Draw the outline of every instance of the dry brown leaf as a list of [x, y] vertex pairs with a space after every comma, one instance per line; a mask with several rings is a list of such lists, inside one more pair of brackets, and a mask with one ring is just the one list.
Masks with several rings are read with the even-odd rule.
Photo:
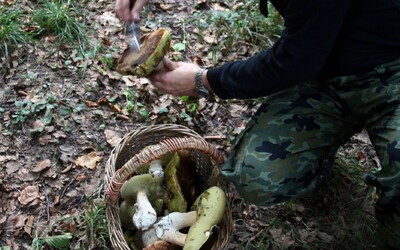
[[5, 227], [3, 226], [5, 223], [7, 219], [7, 216], [5, 214], [1, 213], [0, 216], [0, 231], [1, 233], [1, 229]]
[[167, 11], [172, 9], [173, 7], [173, 5], [171, 4], [160, 4], [159, 6], [163, 11]]
[[6, 163], [5, 168], [7, 175], [9, 175], [18, 171], [21, 167], [22, 166], [18, 163], [20, 162], [14, 161], [10, 161]]
[[110, 103], [108, 104], [115, 112], [119, 113], [123, 113], [121, 109], [118, 105]]
[[94, 151], [93, 151], [88, 154], [82, 156], [78, 158], [75, 162], [76, 166], [85, 167], [91, 169], [95, 169], [97, 164], [102, 158], [103, 157], [98, 156], [96, 152]]
[[280, 239], [282, 235], [282, 228], [271, 228], [269, 231], [271, 235], [274, 240]]
[[68, 166], [60, 172], [62, 173], [66, 173], [70, 171], [72, 168], [73, 170], [74, 165], [73, 167], [73, 164], [68, 164]]
[[40, 197], [39, 192], [39, 187], [36, 185], [31, 185], [33, 186], [28, 186], [21, 191], [19, 196], [18, 198], [19, 202], [23, 205], [26, 205], [32, 202]]
[[15, 160], [13, 161], [17, 160], [17, 156], [15, 155], [9, 155], [1, 156], [0, 154], [0, 163], [5, 162], [12, 160]]
[[104, 132], [106, 139], [107, 142], [113, 147], [115, 147], [120, 140], [121, 140], [122, 136], [121, 134], [115, 131], [108, 129], [107, 128]]
[[67, 135], [62, 131], [55, 131], [57, 132], [53, 133], [53, 136], [56, 138], [67, 138]]
[[88, 100], [84, 100], [84, 102], [88, 108], [98, 107], [100, 105], [96, 102], [95, 102]]
[[34, 237], [33, 232], [34, 216], [28, 216], [28, 217], [25, 223], [24, 227], [24, 231], [32, 237]]
[[75, 180], [79, 181], [77, 182], [82, 182], [87, 180], [91, 177], [86, 174], [78, 174], [75, 178]]
[[42, 171], [50, 167], [51, 165], [51, 161], [49, 159], [45, 159], [47, 160], [44, 160], [39, 163], [38, 164], [35, 168], [30, 171], [37, 173]]
[[40, 136], [38, 140], [40, 144], [40, 145], [44, 146], [48, 144], [51, 139], [51, 135], [47, 135], [49, 134], [42, 136]]
[[332, 241], [334, 238], [335, 237], [324, 232], [318, 232], [317, 236], [323, 241], [328, 243]]
[[59, 204], [60, 200], [60, 196], [58, 195], [57, 194], [54, 198], [53, 205], [54, 206], [58, 204]]

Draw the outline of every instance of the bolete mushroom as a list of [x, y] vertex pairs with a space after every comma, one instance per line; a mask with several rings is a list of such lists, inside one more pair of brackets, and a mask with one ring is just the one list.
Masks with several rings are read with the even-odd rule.
[[224, 191], [220, 188], [216, 186], [212, 186], [206, 190], [197, 198], [192, 207], [192, 210], [197, 211], [197, 220], [190, 227], [184, 245], [183, 250], [196, 250], [200, 249], [210, 236], [213, 228], [215, 226], [221, 221], [225, 212], [226, 206], [226, 197]]
[[139, 77], [145, 77], [151, 74], [156, 68], [160, 63], [170, 47], [171, 36], [169, 31], [166, 29], [158, 29], [148, 35], [142, 43], [141, 49], [137, 51], [130, 49], [125, 50], [122, 55], [118, 62], [117, 68], [116, 70], [120, 73], [126, 75], [135, 75]]
[[132, 217], [133, 223], [137, 229], [145, 230], [155, 223], [157, 219], [157, 213], [155, 209], [154, 209], [150, 200], [153, 201], [154, 204], [159, 203], [160, 198], [158, 197], [162, 196], [162, 179], [157, 176], [154, 176], [150, 174], [143, 174], [134, 176], [129, 180], [125, 182], [121, 189], [121, 196], [126, 202], [128, 206], [136, 206], [136, 211]]
[[132, 205], [128, 203], [124, 200], [125, 201], [122, 201], [120, 205], [119, 212], [121, 224], [125, 229], [132, 230], [136, 229], [133, 223], [133, 222], [132, 218], [136, 211], [136, 205], [135, 207], [133, 203]]
[[155, 223], [157, 219], [157, 213], [150, 202], [146, 194], [146, 190], [144, 189], [138, 189], [137, 192], [137, 198], [135, 206], [137, 207], [136, 211], [132, 217], [135, 227], [142, 230], [146, 230], [147, 229]]
[[149, 173], [153, 175], [153, 176], [157, 176], [161, 178], [161, 180], [164, 176], [164, 171], [162, 165], [161, 160], [154, 160], [150, 163], [149, 168]]
[[156, 230], [156, 234], [158, 238], [174, 244], [180, 246], [184, 246], [187, 235], [178, 231], [184, 228], [191, 226], [196, 221], [197, 217], [196, 211], [191, 211], [186, 213], [176, 212], [171, 213], [167, 215], [160, 219], [154, 226]]

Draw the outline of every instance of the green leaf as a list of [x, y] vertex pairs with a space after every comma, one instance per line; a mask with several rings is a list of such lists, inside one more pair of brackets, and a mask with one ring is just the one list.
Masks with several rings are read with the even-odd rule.
[[180, 52], [185, 51], [186, 47], [185, 43], [177, 43], [173, 45], [173, 49], [178, 52]]
[[149, 117], [149, 113], [146, 109], [143, 109], [139, 110], [139, 113], [142, 118], [148, 118]]
[[60, 106], [59, 112], [60, 116], [64, 117], [70, 115], [73, 111], [73, 109], [69, 107], [65, 106], [61, 105], [63, 106]]
[[53, 110], [52, 108], [48, 108], [47, 107], [46, 112], [43, 118], [43, 122], [45, 125], [49, 125], [52, 121], [53, 115], [52, 109]]
[[62, 235], [50, 236], [45, 238], [45, 242], [50, 246], [56, 249], [62, 249], [67, 247], [71, 244], [70, 239], [72, 239], [72, 235], [71, 233], [67, 233]]
[[164, 107], [160, 107], [158, 112], [159, 114], [168, 113], [168, 108]]

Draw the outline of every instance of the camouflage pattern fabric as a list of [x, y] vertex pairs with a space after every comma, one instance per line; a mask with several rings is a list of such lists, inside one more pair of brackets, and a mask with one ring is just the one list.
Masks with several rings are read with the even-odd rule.
[[283, 202], [293, 198], [311, 196], [322, 182], [323, 172], [326, 167], [323, 163], [330, 153], [348, 140], [351, 136], [365, 128], [381, 162], [382, 168], [377, 174], [365, 173], [365, 181], [369, 184], [375, 186], [380, 194], [376, 207], [378, 246], [382, 249], [400, 249], [400, 59], [378, 67], [368, 74], [339, 77], [328, 79], [321, 79], [301, 84], [268, 97], [261, 105], [244, 130], [238, 137], [226, 162], [222, 168], [222, 174], [233, 183], [243, 198], [252, 203], [264, 206]]

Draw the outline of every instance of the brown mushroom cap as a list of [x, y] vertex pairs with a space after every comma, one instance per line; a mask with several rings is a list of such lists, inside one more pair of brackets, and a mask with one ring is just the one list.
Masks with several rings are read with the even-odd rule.
[[182, 248], [174, 244], [168, 242], [164, 240], [160, 240], [142, 249], [145, 250], [177, 250]]
[[126, 75], [135, 75], [139, 77], [144, 77], [150, 75], [160, 63], [170, 47], [170, 32], [166, 29], [158, 29], [152, 33], [147, 36], [143, 42], [141, 49], [137, 51], [130, 49], [125, 50], [122, 55], [118, 62], [117, 68], [116, 70], [120, 73]]

